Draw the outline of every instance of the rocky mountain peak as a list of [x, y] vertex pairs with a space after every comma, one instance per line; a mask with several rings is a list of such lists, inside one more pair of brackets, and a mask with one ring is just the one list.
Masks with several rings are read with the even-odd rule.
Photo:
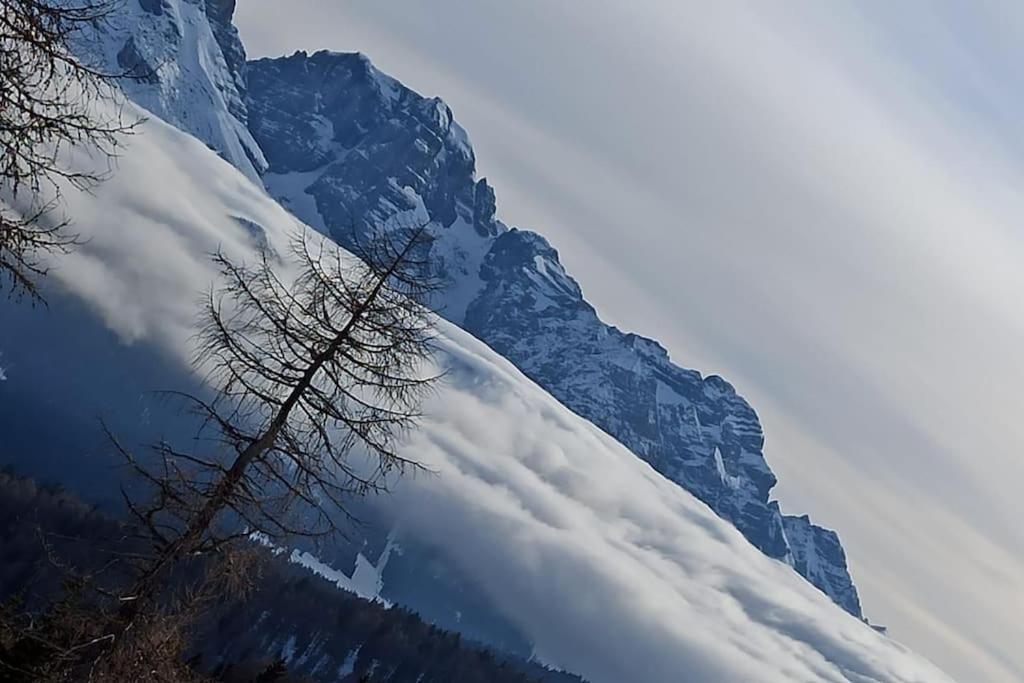
[[860, 607], [835, 533], [784, 516], [769, 495], [777, 480], [764, 458], [764, 436], [756, 413], [725, 379], [676, 366], [659, 342], [604, 324], [549, 242], [536, 232], [507, 227], [496, 218], [496, 193], [485, 180], [476, 178], [475, 157], [468, 138], [441, 99], [423, 97], [377, 71], [362, 54], [321, 52], [252, 62], [249, 69], [250, 127], [270, 162], [267, 189], [306, 221], [349, 245], [365, 231], [384, 229], [396, 215], [415, 211], [432, 221], [434, 261], [454, 284], [437, 309], [491, 346], [568, 407], [608, 432], [664, 475], [684, 487], [733, 524], [762, 552], [789, 564], [848, 611], [860, 617]]

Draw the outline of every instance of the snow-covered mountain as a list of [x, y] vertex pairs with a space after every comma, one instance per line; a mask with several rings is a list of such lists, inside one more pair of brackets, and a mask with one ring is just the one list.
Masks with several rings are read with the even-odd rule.
[[[612, 437], [565, 407], [495, 351], [453, 324], [439, 320], [439, 362], [448, 378], [425, 406], [426, 419], [403, 446], [403, 454], [428, 466], [434, 474], [397, 480], [390, 496], [372, 502], [387, 509], [411, 538], [436, 549], [437, 557], [458, 570], [532, 644], [537, 658], [583, 675], [596, 683], [694, 681], [873, 681], [879, 683], [941, 682], [951, 680], [931, 665], [839, 608], [784, 564], [768, 558], [694, 496], [655, 471]], [[84, 241], [78, 249], [56, 261], [49, 281], [50, 310], [0, 302], [0, 341], [8, 373], [0, 388], [5, 450], [11, 442], [36, 444], [23, 461], [32, 468], [46, 466], [35, 455], [49, 440], [61, 440], [73, 426], [64, 415], [115, 408], [118, 421], [143, 425], [161, 423], [159, 403], [141, 399], [137, 386], [159, 386], [174, 369], [188, 382], [197, 293], [217, 277], [207, 254], [218, 247], [235, 259], [253, 259], [263, 243], [284, 255], [291, 232], [302, 226], [259, 188], [198, 141], [155, 118], [141, 127], [121, 158], [117, 174], [91, 194], [67, 192], [67, 209]], [[7, 417], [32, 401], [43, 405], [48, 430]], [[69, 470], [92, 444], [80, 437], [61, 444]], [[97, 458], [85, 463], [96, 480], [114, 488], [113, 474]]]
[[348, 246], [401, 211], [423, 210], [434, 223], [434, 260], [453, 283], [439, 307], [446, 317], [483, 340], [571, 409], [611, 434], [667, 477], [687, 489], [732, 523], [767, 556], [787, 562], [850, 613], [862, 617], [860, 602], [836, 534], [800, 518], [783, 516], [769, 492], [777, 481], [763, 455], [764, 436], [756, 413], [726, 380], [677, 366], [657, 342], [604, 324], [560, 262], [557, 252], [537, 233], [508, 227], [496, 217], [495, 191], [476, 175], [474, 154], [466, 135], [442, 100], [422, 97], [377, 70], [364, 55], [321, 52], [310, 55], [300, 52], [286, 58], [253, 60], [247, 69], [249, 125], [270, 166], [264, 180], [269, 192], [305, 221]]
[[485, 179], [477, 179], [474, 154], [467, 135], [441, 99], [422, 97], [376, 69], [364, 55], [323, 52], [246, 63], [244, 48], [231, 21], [235, 0], [126, 0], [116, 13], [83, 40], [83, 50], [114, 71], [128, 71], [141, 77], [124, 83], [127, 95], [157, 116], [200, 139], [309, 224], [347, 245], [402, 211], [419, 210], [433, 220], [433, 261], [452, 283], [438, 307], [446, 318], [481, 338], [567, 406], [611, 434], [663, 474], [687, 489], [732, 523], [764, 554], [788, 563], [850, 613], [861, 617], [861, 605], [836, 534], [800, 517], [784, 517], [769, 493], [777, 481], [764, 457], [764, 436], [756, 413], [725, 379], [676, 366], [658, 342], [605, 325], [560, 263], [557, 252], [539, 234], [508, 227], [496, 217], [496, 196]]
[[262, 153], [248, 131], [245, 98], [245, 51], [232, 20], [236, 0], [124, 0], [113, 5], [114, 11], [77, 38], [76, 47], [89, 61], [108, 73], [123, 75], [121, 86], [130, 98], [154, 114], [203, 141], [256, 183], [267, 165]]

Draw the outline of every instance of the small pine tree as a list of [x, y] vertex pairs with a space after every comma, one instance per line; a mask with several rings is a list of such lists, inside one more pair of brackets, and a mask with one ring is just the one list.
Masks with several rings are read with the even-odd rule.
[[259, 674], [255, 680], [255, 683], [279, 683], [286, 680], [288, 675], [287, 664], [283, 658], [279, 657], [265, 668], [265, 670]]

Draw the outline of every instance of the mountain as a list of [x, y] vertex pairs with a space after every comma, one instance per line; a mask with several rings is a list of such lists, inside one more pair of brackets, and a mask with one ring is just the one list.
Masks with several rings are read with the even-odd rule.
[[496, 191], [476, 175], [474, 152], [466, 135], [443, 100], [423, 97], [376, 69], [364, 55], [323, 52], [249, 62], [233, 23], [234, 0], [128, 0], [80, 41], [82, 51], [110, 71], [136, 74], [123, 83], [128, 96], [153, 114], [200, 139], [310, 225], [349, 246], [404, 212], [419, 212], [434, 223], [433, 262], [452, 284], [437, 305], [444, 316], [491, 345], [568, 407], [610, 433], [656, 469], [691, 492], [732, 523], [764, 554], [788, 563], [853, 615], [862, 616], [859, 598], [835, 532], [782, 515], [769, 493], [777, 481], [763, 455], [764, 436], [756, 413], [726, 380], [676, 366], [657, 342], [605, 325], [559, 262], [558, 254], [538, 233], [509, 228], [496, 217]]
[[[950, 681], [935, 667], [845, 612], [785, 565], [767, 557], [704, 503], [654, 470], [615, 439], [564, 406], [487, 345], [451, 323], [438, 319], [438, 366], [446, 379], [424, 405], [424, 419], [401, 446], [401, 454], [425, 465], [427, 472], [394, 480], [389, 495], [365, 501], [389, 513], [406, 536], [434, 549], [438, 560], [453, 569], [531, 642], [535, 658], [599, 683], [693, 681], [868, 681], [898, 683]], [[14, 458], [9, 443], [25, 447], [21, 465], [39, 470], [53, 463], [35, 457], [51, 440], [61, 443], [73, 426], [77, 449], [65, 453], [63, 467], [87, 469], [97, 484], [116, 491], [123, 470], [110, 470], [99, 457], [78, 455], [95, 444], [67, 415], [110, 415], [115, 429], [125, 422], [189, 444], [195, 430], [169, 431], [166, 415], [180, 412], [172, 405], [147, 399], [138, 387], [159, 389], [175, 368], [180, 382], [194, 381], [192, 340], [198, 296], [217, 276], [208, 254], [218, 248], [233, 259], [254, 259], [264, 246], [284, 255], [295, 229], [307, 229], [244, 176], [195, 139], [153, 117], [140, 128], [120, 158], [118, 172], [89, 194], [66, 189], [66, 209], [83, 241], [55, 264], [47, 283], [48, 309], [0, 302], [0, 339], [7, 379], [0, 384], [3, 459]], [[46, 423], [23, 424], [8, 417], [31, 401], [46, 408]], [[421, 574], [434, 574], [435, 565], [418, 563]], [[278, 276], [294, 276], [283, 258]], [[140, 433], [137, 440], [151, 443], [156, 436]]]
[[263, 180], [269, 192], [308, 224], [350, 247], [403, 212], [419, 212], [433, 221], [433, 261], [453, 284], [437, 307], [444, 316], [480, 338], [572, 410], [608, 432], [668, 478], [685, 488], [730, 522], [767, 555], [787, 563], [854, 616], [862, 617], [860, 602], [836, 534], [800, 518], [784, 516], [769, 493], [777, 481], [764, 457], [764, 434], [755, 412], [725, 379], [677, 366], [659, 343], [605, 324], [560, 262], [557, 251], [538, 233], [508, 227], [496, 217], [496, 196], [486, 180], [476, 178], [475, 157], [466, 134], [442, 100], [422, 97], [376, 69], [364, 55], [323, 52], [252, 61], [247, 68], [249, 125], [269, 164]]
[[246, 53], [232, 22], [235, 0], [122, 0], [113, 5], [113, 11], [76, 38], [76, 51], [90, 63], [107, 73], [123, 75], [120, 86], [130, 98], [153, 114], [200, 139], [256, 183], [267, 165], [262, 153], [248, 131], [245, 92]]

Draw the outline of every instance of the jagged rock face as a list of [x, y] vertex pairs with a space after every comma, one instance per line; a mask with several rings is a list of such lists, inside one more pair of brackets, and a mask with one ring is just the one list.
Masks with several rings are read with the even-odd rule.
[[838, 604], [851, 614], [861, 616], [861, 607], [857, 591], [847, 570], [846, 556], [836, 532], [812, 524], [805, 514], [804, 516], [783, 516], [783, 525], [792, 550], [794, 568], [814, 585], [827, 594]]
[[415, 208], [410, 188], [422, 199], [432, 218], [448, 226], [460, 214], [471, 217], [475, 198], [473, 183], [474, 158], [463, 131], [453, 123], [451, 111], [441, 100], [420, 98], [377, 71], [363, 55], [320, 52], [310, 56], [300, 52], [286, 59], [254, 61], [249, 78], [253, 91], [262, 95], [250, 98], [251, 130], [267, 156], [271, 175], [320, 169], [312, 194], [325, 221], [349, 229], [380, 223], [396, 212]]
[[232, 19], [236, 5], [235, 0], [206, 0], [205, 9], [215, 39], [220, 49], [238, 97], [230, 97], [226, 100], [230, 111], [239, 121], [247, 122], [247, 113], [245, 101], [246, 80], [245, 73], [247, 59], [245, 50]]
[[611, 434], [664, 475], [686, 488], [725, 518], [767, 555], [787, 562], [849, 612], [862, 615], [836, 534], [810, 524], [788, 522], [769, 495], [777, 480], [763, 457], [764, 438], [756, 413], [726, 380], [676, 366], [658, 343], [604, 324], [545, 239], [535, 233], [509, 228], [495, 218], [495, 194], [485, 181], [476, 179], [473, 151], [443, 102], [422, 97], [375, 70], [362, 55], [320, 52], [311, 56], [301, 52], [286, 58], [250, 62], [248, 73], [250, 127], [271, 165], [264, 178], [267, 188], [302, 219], [348, 245], [369, 230], [380, 229], [401, 212], [429, 217], [434, 236], [433, 259], [454, 284], [439, 307], [444, 315], [489, 344], [567, 406]]
[[453, 283], [442, 305], [451, 319], [461, 321], [468, 303], [480, 292], [479, 267], [494, 235], [506, 229], [495, 220], [495, 196], [485, 180], [475, 180], [475, 158], [464, 131], [454, 122], [451, 110], [439, 99], [422, 97], [376, 70], [363, 55], [321, 52], [311, 55], [299, 52], [287, 58], [251, 61], [248, 74], [250, 128], [270, 164], [263, 181], [270, 192], [302, 219], [350, 247], [400, 214], [413, 221], [429, 217], [434, 242], [431, 254], [440, 274]]
[[763, 436], [756, 414], [725, 380], [675, 366], [658, 343], [604, 324], [584, 299], [577, 283], [565, 273], [553, 248], [539, 235], [514, 229], [498, 237], [480, 269], [486, 288], [468, 309], [464, 325], [573, 410], [604, 429], [669, 478], [684, 486], [737, 526], [759, 548], [772, 557], [785, 558], [788, 552], [777, 507], [767, 505], [769, 492], [777, 481], [762, 456]]
[[76, 38], [74, 49], [91, 63], [108, 72], [131, 75], [119, 83], [130, 98], [157, 116], [200, 139], [258, 184], [267, 164], [248, 129], [245, 95], [245, 50], [231, 21], [234, 0], [125, 0], [114, 4], [112, 13]]

